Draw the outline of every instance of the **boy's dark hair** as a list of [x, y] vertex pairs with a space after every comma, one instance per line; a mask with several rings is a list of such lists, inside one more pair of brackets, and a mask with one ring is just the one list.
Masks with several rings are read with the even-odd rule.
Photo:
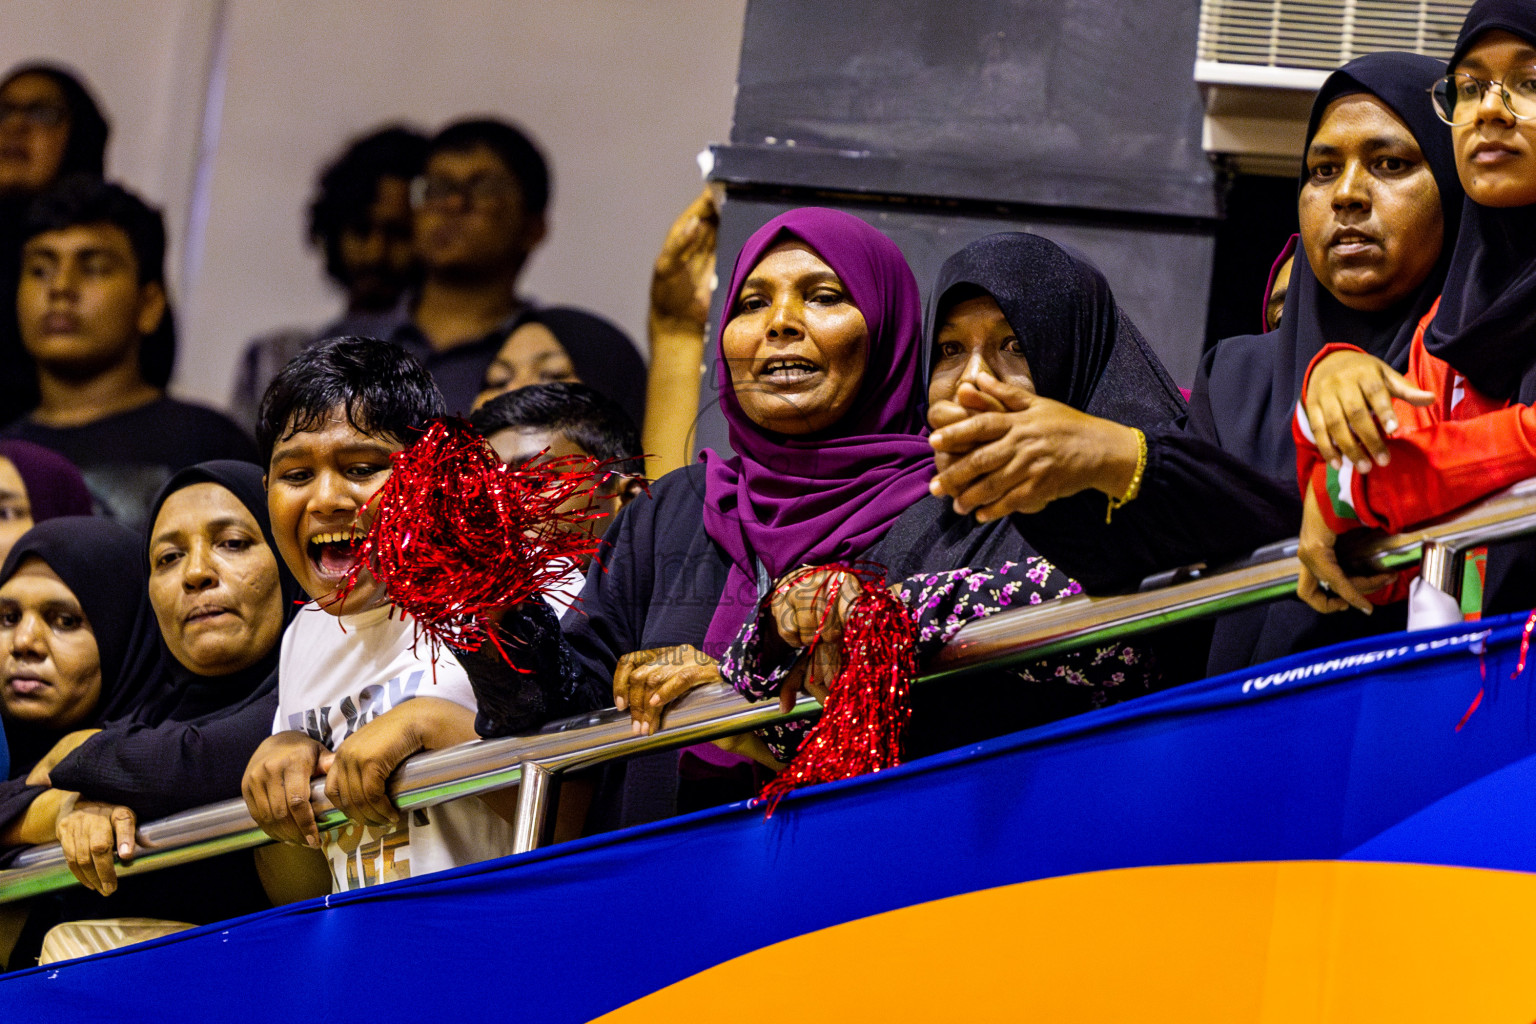
[[339, 337], [323, 341], [292, 359], [269, 385], [260, 404], [256, 435], [263, 466], [269, 466], [275, 444], [298, 433], [316, 428], [335, 408], [344, 407], [349, 424], [362, 433], [408, 443], [433, 420], [446, 416], [445, 402], [428, 372], [396, 343], [361, 337]]
[[30, 62], [11, 68], [0, 82], [0, 90], [24, 75], [36, 75], [48, 78], [60, 89], [69, 112], [70, 132], [58, 171], [60, 178], [75, 173], [85, 173], [100, 177], [104, 170], [104, 155], [110, 132], [110, 126], [90, 92], [78, 75], [61, 66], [45, 62]]
[[408, 182], [421, 173], [426, 161], [428, 140], [422, 133], [400, 126], [390, 126], [353, 141], [337, 160], [325, 169], [318, 182], [318, 192], [309, 210], [309, 233], [311, 240], [323, 249], [327, 274], [345, 287], [349, 285], [340, 255], [340, 241], [344, 229], [365, 223], [370, 209], [376, 200], [379, 180], [388, 177], [399, 178]]
[[637, 477], [645, 473], [639, 431], [630, 416], [615, 403], [586, 385], [570, 382], [556, 382], [525, 387], [498, 396], [471, 414], [470, 423], [482, 436], [487, 437], [505, 429], [537, 429], [560, 433], [588, 454], [621, 473]]
[[546, 159], [535, 143], [521, 130], [506, 122], [489, 118], [459, 120], [442, 129], [428, 144], [428, 157], [441, 152], [464, 152], [482, 145], [494, 152], [519, 184], [525, 212], [530, 216], [542, 215], [546, 210], [552, 189], [550, 173]]
[[[164, 263], [166, 237], [162, 214], [124, 187], [88, 174], [74, 174], [63, 179], [31, 203], [23, 225], [22, 244], [42, 234], [84, 225], [110, 224], [124, 231], [135, 256], [138, 284], [156, 283], [165, 288]], [[150, 385], [162, 389], [168, 384], [174, 367], [176, 348], [174, 318], [167, 293], [167, 309], [157, 329], [142, 340], [140, 358], [141, 374]]]

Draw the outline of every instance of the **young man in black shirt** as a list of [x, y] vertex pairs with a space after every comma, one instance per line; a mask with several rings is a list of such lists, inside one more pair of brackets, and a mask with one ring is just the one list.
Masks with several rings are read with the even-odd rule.
[[100, 512], [142, 529], [151, 500], [162, 484], [178, 469], [209, 459], [256, 460], [255, 444], [227, 418], [209, 409], [167, 398], [164, 391], [174, 363], [175, 341], [163, 275], [165, 236], [161, 216], [124, 188], [92, 178], [72, 176], [33, 203], [23, 229], [22, 262], [16, 309], [22, 341], [36, 368], [39, 402], [30, 414], [5, 429], [5, 436], [31, 441], [62, 453], [80, 468]]

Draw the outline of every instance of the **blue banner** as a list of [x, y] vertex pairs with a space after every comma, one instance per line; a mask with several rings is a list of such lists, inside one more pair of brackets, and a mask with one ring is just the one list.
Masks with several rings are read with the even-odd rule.
[[1374, 638], [1198, 683], [882, 773], [793, 795], [766, 821], [760, 808], [733, 806], [468, 868], [298, 904], [98, 957], [0, 977], [0, 1020], [318, 1021], [571, 1021], [996, 1019], [1186, 1021], [1533, 1020], [1536, 1000], [1528, 966], [1536, 955], [1536, 665], [1514, 680], [1524, 616], [1445, 630]]

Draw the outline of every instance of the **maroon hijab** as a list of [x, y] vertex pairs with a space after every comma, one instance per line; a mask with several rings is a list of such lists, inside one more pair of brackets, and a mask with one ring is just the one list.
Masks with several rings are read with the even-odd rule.
[[788, 238], [801, 240], [837, 273], [866, 322], [869, 338], [865, 374], [850, 410], [835, 425], [811, 435], [789, 436], [764, 431], [741, 410], [727, 371], [720, 374], [719, 395], [735, 455], [728, 459], [709, 449], [701, 454], [706, 466], [704, 522], [707, 534], [729, 554], [733, 566], [706, 635], [705, 653], [719, 658], [757, 604], [757, 562], [774, 579], [799, 566], [857, 559], [887, 532], [901, 513], [926, 494], [933, 463], [923, 418], [927, 382], [921, 380], [922, 326], [918, 285], [901, 252], [889, 238], [857, 217], [831, 209], [801, 208], [776, 217], [751, 236], [737, 258], [727, 294], [729, 304], [717, 336], [717, 365], [724, 368], [723, 333], [744, 281], [770, 247]]
[[84, 516], [92, 514], [92, 500], [80, 471], [65, 457], [39, 445], [19, 440], [0, 440], [0, 457], [8, 460], [14, 465], [26, 488], [33, 522], [37, 523], [61, 516]]

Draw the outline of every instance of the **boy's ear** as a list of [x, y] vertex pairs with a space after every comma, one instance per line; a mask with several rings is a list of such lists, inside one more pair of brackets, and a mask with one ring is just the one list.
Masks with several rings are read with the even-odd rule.
[[135, 325], [141, 337], [148, 337], [158, 329], [167, 311], [168, 304], [165, 289], [160, 283], [151, 281], [141, 285], [139, 295], [139, 306]]

